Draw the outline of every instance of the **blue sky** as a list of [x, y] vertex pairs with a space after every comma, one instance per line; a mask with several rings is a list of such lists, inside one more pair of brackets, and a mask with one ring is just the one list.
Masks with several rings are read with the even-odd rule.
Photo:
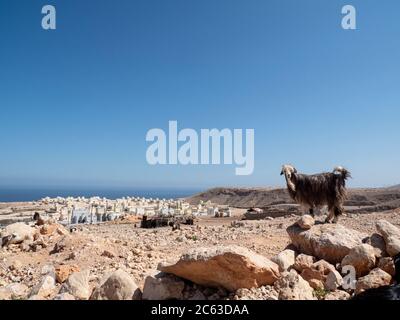
[[[284, 163], [293, 163], [300, 171], [308, 173], [330, 170], [338, 164], [348, 167], [353, 175], [350, 186], [385, 186], [400, 183], [399, 159], [400, 75], [400, 2], [396, 0], [350, 0], [346, 1], [326, 0], [200, 0], [130, 0], [108, 1], [100, 0], [70, 1], [2, 0], [0, 4], [0, 151], [0, 185], [4, 187], [45, 186], [161, 187], [262, 186], [284, 185], [279, 168]], [[251, 176], [235, 176], [234, 166], [149, 166], [144, 155], [149, 144], [145, 140], [146, 132], [153, 127], [167, 129], [169, 120], [177, 120], [179, 128], [255, 128], [255, 170]], [[341, 28], [341, 7], [350, 3], [357, 8], [357, 31], [346, 31]], [[57, 31], [44, 31], [41, 27], [41, 7], [47, 4], [55, 5], [57, 12]]]

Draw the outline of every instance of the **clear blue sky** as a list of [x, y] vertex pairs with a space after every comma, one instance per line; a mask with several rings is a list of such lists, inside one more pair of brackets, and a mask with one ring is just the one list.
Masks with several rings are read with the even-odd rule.
[[[101, 186], [168, 187], [251, 186], [284, 185], [279, 168], [284, 163], [292, 163], [301, 171], [309, 173], [330, 170], [337, 164], [347, 166], [353, 174], [352, 186], [382, 186], [400, 183], [399, 121], [400, 117], [400, 2], [396, 0], [323, 0], [167, 0], [70, 0], [66, 1], [2, 0], [0, 4], [0, 186]], [[255, 169], [252, 176], [234, 176], [234, 166], [149, 166], [146, 161], [146, 131], [158, 127], [166, 129], [169, 120], [177, 120], [179, 128], [255, 128]], [[51, 3], [57, 8], [57, 31], [44, 31], [41, 27], [41, 7]], [[341, 7], [350, 3], [357, 8], [357, 31], [341, 30]]]

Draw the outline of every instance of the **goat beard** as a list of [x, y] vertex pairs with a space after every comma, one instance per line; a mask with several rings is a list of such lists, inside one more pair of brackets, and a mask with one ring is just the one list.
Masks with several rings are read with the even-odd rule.
[[285, 172], [285, 176], [288, 188], [292, 191], [295, 192], [296, 190], [296, 188], [294, 184], [290, 179], [286, 173]]

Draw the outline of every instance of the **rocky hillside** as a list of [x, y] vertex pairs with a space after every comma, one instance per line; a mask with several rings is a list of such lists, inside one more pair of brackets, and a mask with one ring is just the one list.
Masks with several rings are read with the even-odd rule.
[[[246, 208], [255, 207], [264, 208], [279, 207], [283, 205], [294, 205], [293, 200], [289, 196], [286, 189], [280, 188], [270, 189], [272, 188], [214, 188], [187, 198], [187, 201], [192, 204], [197, 204], [202, 200], [221, 205], [227, 205], [239, 208]], [[400, 207], [400, 186], [393, 186], [395, 187], [383, 188], [359, 189], [349, 189], [349, 199], [345, 203], [346, 211], [355, 213], [378, 212], [395, 209]]]

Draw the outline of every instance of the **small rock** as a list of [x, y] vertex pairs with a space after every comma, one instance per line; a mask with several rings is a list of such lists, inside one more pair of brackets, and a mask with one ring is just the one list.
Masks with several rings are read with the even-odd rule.
[[155, 271], [153, 271], [150, 275], [146, 277], [143, 290], [143, 294], [142, 298], [146, 300], [161, 300], [178, 299], [182, 299], [182, 292], [185, 286], [183, 281], [176, 277]]
[[64, 283], [72, 273], [81, 271], [80, 270], [80, 268], [76, 265], [59, 265], [59, 266], [55, 268], [55, 273], [56, 279], [58, 283]]
[[315, 297], [313, 295], [313, 290], [309, 283], [305, 280], [293, 270], [291, 272], [287, 272], [283, 274], [281, 278], [275, 282], [274, 286], [275, 290], [279, 293], [279, 300], [315, 300]]
[[296, 257], [295, 261], [294, 266], [293, 264], [294, 269], [301, 273], [303, 269], [311, 268], [312, 264], [315, 262], [315, 258], [312, 256], [304, 254], [300, 254]]
[[391, 275], [393, 278], [395, 275], [396, 271], [394, 262], [392, 258], [388, 257], [384, 257], [380, 259], [379, 258], [378, 268], [379, 268]]
[[325, 295], [324, 300], [349, 300], [351, 296], [350, 295], [350, 294], [345, 291], [339, 290], [335, 290], [337, 291], [330, 292]]
[[293, 266], [295, 262], [295, 253], [293, 250], [287, 249], [278, 254], [278, 255], [272, 258], [271, 260], [277, 264], [278, 264], [279, 268], [281, 272], [289, 270], [289, 268]]
[[61, 288], [60, 293], [69, 293], [75, 297], [81, 300], [86, 300], [90, 297], [91, 291], [89, 284], [89, 280], [90, 272], [89, 270], [84, 270], [86, 271], [76, 272], [71, 274]]
[[371, 236], [367, 238], [365, 242], [373, 247], [375, 252], [375, 256], [378, 258], [382, 257], [387, 256], [386, 249], [386, 244], [384, 239], [380, 234], [376, 233], [375, 233], [371, 235]]
[[378, 268], [375, 268], [367, 275], [363, 277], [359, 278], [356, 284], [356, 288], [355, 293], [358, 294], [368, 289], [375, 288], [386, 285], [389, 285], [391, 281], [392, 277], [386, 272]]
[[369, 273], [369, 271], [375, 267], [376, 260], [374, 248], [368, 244], [361, 244], [351, 249], [348, 255], [345, 256], [341, 263], [342, 267], [348, 265], [350, 265], [354, 267], [356, 271], [358, 277], [363, 276]]
[[332, 270], [327, 276], [324, 284], [325, 288], [326, 289], [330, 291], [336, 291], [343, 283], [343, 279], [341, 275], [338, 271], [334, 270]]
[[313, 225], [314, 227], [315, 222], [314, 218], [310, 215], [303, 215], [297, 222], [297, 223], [302, 229], [307, 230], [312, 228]]
[[394, 256], [400, 252], [400, 229], [396, 227], [390, 223], [385, 220], [380, 220], [376, 223], [376, 227], [378, 231], [383, 237], [385, 241], [386, 245], [386, 249], [387, 253], [391, 256]]
[[110, 258], [114, 258], [116, 255], [113, 251], [109, 250], [104, 250], [102, 254], [102, 256], [104, 256]]
[[40, 283], [35, 286], [32, 290], [30, 296], [38, 296], [44, 298], [45, 298], [51, 295], [55, 292], [56, 287], [55, 284], [55, 278], [49, 275], [45, 275], [47, 276], [44, 276]]
[[54, 300], [75, 300], [75, 297], [72, 295], [66, 292], [59, 294], [55, 296]]
[[140, 298], [140, 291], [131, 276], [124, 271], [119, 269], [108, 276], [99, 286], [95, 288], [91, 297], [89, 298], [92, 300], [136, 300]]

